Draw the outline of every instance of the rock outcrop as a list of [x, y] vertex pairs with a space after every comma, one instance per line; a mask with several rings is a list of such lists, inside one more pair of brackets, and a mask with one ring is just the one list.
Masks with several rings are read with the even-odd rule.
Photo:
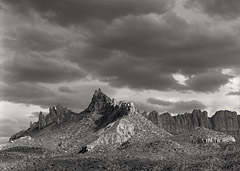
[[[134, 126], [134, 124], [125, 119], [121, 119], [118, 123], [114, 123], [110, 124], [107, 126], [108, 130], [104, 130], [103, 132], [100, 132], [100, 134], [99, 138], [95, 141], [87, 145], [88, 150], [92, 150], [97, 146], [114, 145], [121, 144], [127, 141], [134, 135], [135, 135]], [[111, 127], [115, 127], [116, 128], [111, 128]], [[115, 130], [112, 130], [113, 129]]]
[[214, 130], [222, 132], [229, 133], [235, 132], [239, 130], [238, 117], [236, 112], [233, 112], [225, 110], [220, 110], [222, 111], [217, 111], [211, 118], [211, 120], [213, 127]]
[[107, 149], [114, 148], [130, 140], [134, 141], [134, 140], [138, 142], [140, 138], [140, 141], [146, 141], [152, 139], [152, 138], [169, 137], [172, 135], [162, 129], [160, 129], [138, 112], [133, 103], [131, 102], [120, 101], [118, 104], [113, 105], [108, 108], [105, 108], [105, 112], [101, 112], [102, 117], [97, 121], [96, 120], [98, 134], [98, 138], [91, 143], [87, 145], [89, 151], [95, 149], [107, 147]]
[[174, 137], [172, 137], [172, 139], [176, 139], [178, 141], [187, 141], [196, 144], [200, 144], [213, 143], [217, 144], [218, 143], [232, 143], [236, 142], [236, 140], [233, 136], [220, 132], [216, 131], [201, 127], [196, 127], [194, 130], [187, 133], [182, 134]]
[[171, 114], [167, 113], [159, 114], [158, 112], [154, 111], [150, 113], [149, 113], [147, 118], [159, 127], [164, 129], [172, 134], [176, 135], [189, 132], [195, 130], [195, 128], [199, 127], [206, 128], [225, 133], [236, 136], [237, 138], [240, 134], [240, 116], [238, 116], [236, 112], [226, 111], [228, 110], [222, 111], [218, 111], [210, 118], [207, 113], [206, 111], [197, 110], [193, 110], [193, 112], [191, 113], [180, 114], [175, 116], [171, 116]]
[[203, 127], [211, 129], [212, 127], [211, 123], [207, 115], [207, 112], [205, 111], [202, 112], [201, 110], [195, 110], [190, 114], [191, 113], [180, 114], [176, 116], [170, 116], [172, 115], [168, 113], [164, 113], [160, 115], [159, 113], [155, 111], [151, 112], [148, 116], [148, 119], [158, 126], [158, 127], [162, 128], [168, 132], [169, 132], [172, 134], [179, 134], [191, 131], [195, 129], [197, 127]]
[[114, 99], [111, 99], [102, 92], [101, 89], [97, 89], [99, 90], [95, 90], [94, 94], [92, 98], [91, 102], [86, 110], [88, 112], [100, 112], [105, 110], [112, 106], [114, 106], [116, 102], [115, 101]]
[[59, 124], [66, 121], [70, 119], [71, 115], [75, 113], [68, 109], [61, 106], [62, 105], [58, 103], [56, 106], [57, 107], [51, 107], [49, 108], [49, 112], [45, 117], [41, 111], [39, 114], [38, 121], [30, 124], [30, 125], [29, 129], [25, 130], [22, 130], [19, 132], [10, 137], [9, 141], [11, 141], [19, 138], [30, 134], [37, 130], [39, 130], [43, 129], [49, 125], [54, 124]]
[[44, 115], [43, 116], [42, 112], [39, 113], [38, 127], [40, 129], [44, 129], [42, 128], [46, 127], [47, 123], [46, 125], [46, 121]]

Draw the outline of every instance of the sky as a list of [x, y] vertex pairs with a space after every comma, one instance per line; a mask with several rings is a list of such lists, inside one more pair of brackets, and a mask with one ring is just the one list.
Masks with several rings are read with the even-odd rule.
[[190, 112], [194, 109], [207, 110], [210, 117], [216, 112], [223, 109], [240, 112], [240, 56], [240, 0], [234, 0], [99, 0], [2, 0], [0, 4], [0, 71], [0, 143], [8, 140], [9, 136], [21, 130], [29, 127], [30, 121], [36, 121], [40, 110], [48, 114], [48, 108], [59, 103], [78, 113], [88, 107], [95, 89], [101, 88], [104, 93], [117, 100], [131, 100], [140, 111], [158, 111], [159, 113], [168, 112], [175, 114]]

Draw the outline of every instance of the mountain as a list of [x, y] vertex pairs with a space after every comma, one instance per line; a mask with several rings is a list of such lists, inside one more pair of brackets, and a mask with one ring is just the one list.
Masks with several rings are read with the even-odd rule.
[[[114, 99], [111, 99], [99, 89], [94, 92], [92, 99], [88, 107], [82, 113], [75, 113], [68, 109], [63, 107], [59, 104], [55, 107], [50, 107], [49, 112], [45, 117], [40, 111], [38, 121], [30, 125], [30, 126], [27, 130], [23, 130], [10, 137], [10, 141], [13, 141], [22, 137], [29, 136], [35, 139], [34, 145], [49, 148], [53, 150], [71, 151], [77, 151], [82, 147], [86, 146], [89, 151], [106, 148], [108, 150], [117, 148], [123, 143], [132, 140], [132, 142], [145, 141], [149, 141], [171, 136], [171, 134], [162, 129], [160, 129], [150, 121], [140, 114], [138, 112], [133, 103], [125, 101], [121, 101], [117, 103]], [[51, 139], [48, 139], [50, 135]]]
[[217, 111], [212, 117], [208, 117], [208, 113], [205, 111], [197, 110], [193, 110], [193, 112], [191, 113], [179, 114], [175, 116], [170, 115], [172, 114], [167, 113], [159, 114], [159, 113], [155, 111], [151, 112], [147, 115], [147, 118], [160, 128], [161, 128], [172, 134], [176, 135], [189, 132], [195, 130], [195, 128], [200, 127], [207, 128], [216, 131], [222, 132], [228, 134], [233, 135], [237, 138], [239, 138], [240, 132], [240, 116], [235, 112], [233, 112], [226, 110]]
[[[126, 101], [117, 102], [115, 99], [111, 99], [99, 89], [94, 91], [91, 101], [87, 108], [83, 111], [79, 113], [74, 112], [58, 104], [54, 107], [50, 107], [47, 116], [40, 111], [38, 121], [30, 124], [30, 126], [27, 130], [23, 130], [10, 137], [9, 143], [0, 146], [0, 170], [76, 170], [114, 170], [119, 171], [126, 170], [199, 170], [199, 166], [208, 170], [221, 170], [229, 161], [234, 156], [238, 157], [236, 151], [240, 151], [238, 145], [233, 136], [213, 130], [214, 129], [229, 133], [236, 131], [235, 127], [239, 125], [239, 116], [235, 117], [235, 113], [221, 112], [214, 117], [208, 118], [207, 113], [199, 110], [195, 110], [190, 114], [172, 116], [168, 113], [160, 114], [152, 111], [149, 115], [145, 112], [141, 113], [137, 110], [132, 102]], [[231, 167], [225, 166], [231, 168], [238, 166], [238, 159]]]

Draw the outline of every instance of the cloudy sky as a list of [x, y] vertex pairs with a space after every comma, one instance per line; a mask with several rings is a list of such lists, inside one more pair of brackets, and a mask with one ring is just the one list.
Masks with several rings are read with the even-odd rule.
[[94, 90], [100, 87], [106, 94], [118, 100], [126, 100], [133, 101], [137, 107], [141, 110], [177, 113], [191, 112], [194, 108], [208, 111], [210, 117], [217, 110], [226, 109], [240, 112], [239, 70], [240, 64], [240, 0], [234, 0], [84, 0], [3, 0], [0, 6], [0, 38], [1, 42], [0, 51], [0, 68], [1, 72], [0, 87], [0, 142], [6, 141], [11, 134], [28, 127], [30, 121], [36, 121], [39, 111], [48, 112], [48, 107], [54, 106], [59, 103], [77, 112], [86, 108], [90, 101]]

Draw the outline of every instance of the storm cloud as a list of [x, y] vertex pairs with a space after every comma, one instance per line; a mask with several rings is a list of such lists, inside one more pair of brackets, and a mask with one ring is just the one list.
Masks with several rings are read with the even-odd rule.
[[237, 0], [198, 0], [187, 0], [185, 6], [188, 8], [194, 8], [192, 7], [199, 9], [203, 12], [208, 14], [211, 16], [216, 16], [220, 17], [224, 19], [237, 19], [235, 18], [239, 17], [240, 11], [240, 2]]
[[40, 14], [43, 18], [47, 19], [51, 22], [57, 23], [61, 25], [74, 25], [93, 20], [99, 20], [110, 21], [113, 19], [129, 15], [138, 15], [152, 13], [156, 13], [161, 14], [171, 9], [174, 5], [175, 0], [144, 0], [140, 1], [136, 0], [100, 0], [102, 1], [94, 0], [50, 0], [52, 1], [44, 0], [22, 0], [24, 1], [5, 0], [5, 3], [10, 4], [12, 8], [19, 13], [26, 15], [30, 15], [32, 9]]
[[18, 27], [20, 28], [16, 28], [16, 30], [11, 30], [6, 33], [6, 37], [3, 40], [3, 46], [4, 46], [9, 49], [13, 50], [24, 51], [39, 51], [37, 52], [45, 51], [49, 52], [67, 45], [67, 42], [61, 37], [57, 35], [54, 35], [39, 29], [31, 27]]
[[[10, 57], [1, 61], [4, 78], [2, 82], [3, 90], [6, 90], [4, 100], [18, 103], [35, 104], [45, 107], [61, 101], [66, 105], [74, 108], [86, 106], [87, 102], [78, 105], [80, 97], [91, 96], [92, 92], [85, 95], [72, 86], [77, 82], [98, 81], [111, 88], [129, 89], [133, 91], [144, 91], [153, 90], [158, 92], [205, 93], [213, 93], [218, 91], [228, 83], [232, 77], [223, 73], [223, 69], [231, 68], [233, 70], [240, 67], [239, 48], [240, 42], [239, 37], [231, 28], [219, 29], [209, 22], [189, 22], [188, 17], [181, 16], [175, 7], [175, 0], [144, 0], [140, 2], [136, 0], [129, 1], [125, 0], [103, 0], [99, 1], [93, 0], [84, 1], [72, 0], [25, 0], [21, 1], [5, 0], [6, 13], [18, 20], [16, 27], [8, 27], [3, 38], [3, 47], [8, 53]], [[232, 0], [227, 3], [219, 0], [211, 1], [214, 6], [206, 1], [197, 2], [189, 0], [184, 5], [190, 10], [200, 6], [207, 15], [220, 15], [221, 9], [226, 6], [225, 16], [232, 16], [228, 10], [235, 4]], [[162, 102], [149, 99], [151, 103], [174, 106], [180, 110], [185, 103]], [[173, 74], [181, 74], [185, 80], [183, 85], [175, 78]], [[20, 93], [18, 92], [26, 86], [30, 88]], [[31, 23], [25, 24], [26, 20], [30, 18]], [[233, 13], [238, 13], [237, 9], [233, 8]], [[198, 104], [195, 100], [190, 105]], [[32, 96], [29, 95], [31, 91], [35, 91]]]
[[[60, 51], [65, 61], [75, 65], [69, 65], [56, 63], [56, 60], [50, 60], [45, 58], [33, 59], [28, 58], [24, 64], [15, 63], [16, 59], [10, 64], [6, 63], [6, 70], [12, 72], [11, 78], [18, 81], [23, 80], [30, 82], [50, 82], [55, 83], [67, 81], [71, 81], [83, 79], [89, 74], [93, 77], [105, 82], [114, 87], [120, 88], [125, 87], [137, 90], [151, 90], [168, 91], [175, 90], [179, 91], [214, 92], [229, 81], [228, 76], [221, 74], [221, 68], [239, 67], [240, 63], [239, 52], [239, 38], [232, 32], [227, 32], [220, 30], [216, 31], [212, 29], [205, 23], [200, 24], [189, 23], [183, 18], [179, 17], [174, 10], [174, 1], [154, 1], [156, 0], [138, 2], [134, 1], [111, 1], [107, 0], [101, 1], [78, 1], [74, 0], [68, 1], [63, 0], [57, 1], [24, 0], [24, 3], [10, 0], [5, 2], [12, 10], [25, 16], [33, 10], [43, 18], [48, 20], [49, 24], [59, 24], [59, 27], [74, 26], [69, 28], [69, 32], [73, 32], [79, 35], [79, 38], [69, 42], [64, 42], [62, 37], [48, 31], [44, 31], [39, 29], [32, 29], [21, 27], [15, 31], [9, 32], [8, 38], [5, 38], [4, 44], [6, 48], [18, 50], [27, 49], [33, 51], [40, 56], [51, 56], [51, 51]], [[184, 86], [180, 84], [174, 79], [173, 74], [181, 73], [189, 79]], [[45, 70], [38, 66], [46, 66]]]
[[5, 71], [4, 75], [5, 79], [3, 79], [7, 82], [31, 82], [56, 83], [60, 82], [69, 81], [79, 80], [82, 78], [86, 77], [86, 75], [83, 70], [77, 67], [74, 67], [70, 64], [66, 62], [55, 59], [53, 59], [43, 54], [41, 55], [34, 53], [30, 53], [26, 54], [18, 54], [17, 56], [10, 60], [6, 60], [3, 64], [4, 69]]
[[191, 78], [186, 81], [187, 86], [185, 86], [191, 90], [198, 92], [212, 92], [216, 91], [222, 86], [228, 83], [231, 77], [218, 72], [209, 72], [205, 73], [202, 73], [198, 74]]
[[[189, 24], [177, 16], [173, 13], [167, 13], [160, 16], [155, 14], [139, 16], [127, 16], [120, 19], [116, 19], [112, 23], [107, 25], [102, 31], [92, 32], [84, 46], [70, 46], [66, 53], [69, 59], [94, 75], [101, 77], [107, 77], [108, 82], [113, 86], [118, 87], [127, 87], [135, 89], [173, 90], [181, 90], [187, 88], [182, 88], [173, 77], [172, 74], [181, 73], [189, 77], [195, 74], [195, 78], [207, 73], [211, 74], [212, 71], [221, 72], [220, 68], [235, 67], [239, 66], [240, 60], [238, 57], [239, 49], [239, 39], [231, 33], [221, 32], [213, 32], [204, 26]], [[216, 91], [221, 85], [225, 85], [227, 79], [220, 81], [218, 80], [221, 74], [219, 73], [215, 83], [211, 84], [211, 87], [199, 91], [206, 92]], [[187, 89], [198, 91], [193, 83], [189, 80], [189, 85]]]

